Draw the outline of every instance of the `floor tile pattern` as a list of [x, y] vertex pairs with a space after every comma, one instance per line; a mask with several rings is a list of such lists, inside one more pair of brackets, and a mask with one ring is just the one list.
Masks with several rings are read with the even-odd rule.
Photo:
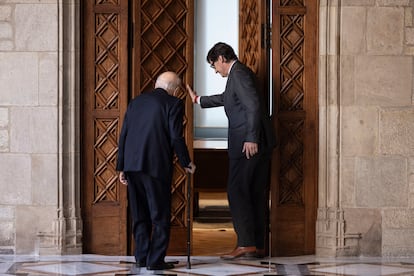
[[212, 275], [216, 276], [255, 275], [269, 276], [274, 275], [283, 275], [348, 276], [357, 276], [361, 275], [374, 276], [381, 276], [414, 275], [414, 258], [358, 258], [354, 257], [344, 258], [322, 258], [314, 256], [282, 257], [265, 258], [261, 260], [255, 259], [241, 259], [233, 261], [222, 261], [218, 256], [192, 256], [189, 269], [186, 256], [168, 256], [166, 261], [179, 261], [174, 269], [161, 271], [148, 271], [144, 268], [137, 268], [134, 263], [134, 258], [130, 256], [114, 256], [86, 255], [56, 256], [34, 256], [12, 255], [0, 255], [0, 275], [13, 275], [30, 276], [53, 275], [63, 276], [72, 275], [97, 275], [110, 276], [133, 275], [146, 275], [207, 276]]

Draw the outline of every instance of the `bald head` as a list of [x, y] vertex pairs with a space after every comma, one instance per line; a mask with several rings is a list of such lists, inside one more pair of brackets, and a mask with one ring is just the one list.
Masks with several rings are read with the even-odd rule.
[[169, 71], [168, 71], [159, 75], [157, 79], [155, 84], [155, 88], [161, 88], [167, 91], [168, 94], [173, 95], [174, 95], [177, 89], [181, 84], [181, 80], [177, 74], [173, 72]]

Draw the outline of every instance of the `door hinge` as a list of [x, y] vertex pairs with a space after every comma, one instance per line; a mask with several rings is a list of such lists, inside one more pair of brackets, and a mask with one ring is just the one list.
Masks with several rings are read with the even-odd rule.
[[129, 25], [129, 36], [128, 34], [129, 38], [128, 40], [129, 47], [130, 49], [134, 48], [134, 39], [135, 35], [134, 30], [134, 23], [131, 19], [131, 21]]
[[261, 38], [262, 36], [262, 47], [264, 48], [271, 49], [271, 40], [272, 32], [271, 28], [269, 24], [262, 24], [262, 28], [261, 28], [262, 33]]

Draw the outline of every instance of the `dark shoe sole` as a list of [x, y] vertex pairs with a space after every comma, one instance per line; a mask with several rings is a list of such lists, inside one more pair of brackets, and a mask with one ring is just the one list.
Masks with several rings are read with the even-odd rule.
[[147, 266], [147, 270], [166, 270], [171, 269], [175, 267], [173, 263], [167, 262], [165, 263], [160, 264], [156, 265], [153, 265]]
[[246, 256], [244, 257], [251, 258], [261, 259], [265, 258], [265, 256], [261, 254], [253, 253], [248, 253], [244, 255]]
[[146, 266], [146, 261], [138, 261], [140, 262], [135, 262], [135, 266], [140, 268], [141, 267], [146, 267], [147, 265]]

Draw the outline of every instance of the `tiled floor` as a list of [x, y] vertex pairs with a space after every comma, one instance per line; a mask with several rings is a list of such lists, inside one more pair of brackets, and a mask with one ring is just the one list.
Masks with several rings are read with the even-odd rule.
[[[324, 258], [313, 256], [285, 257], [275, 257], [271, 258], [229, 261], [224, 261], [219, 258], [220, 255], [231, 251], [236, 243], [236, 237], [231, 223], [214, 223], [210, 224], [194, 222], [193, 235], [194, 246], [190, 263], [191, 267], [187, 268], [187, 256], [168, 256], [166, 261], [179, 261], [174, 269], [162, 271], [148, 271], [144, 268], [135, 268], [134, 257], [128, 256], [78, 255], [56, 256], [34, 256], [12, 255], [0, 255], [0, 275], [19, 275], [24, 276], [57, 275], [61, 276], [76, 275], [100, 275], [104, 276], [139, 275], [152, 275], [203, 276], [211, 275], [215, 276], [236, 275], [286, 275], [351, 276], [358, 276], [362, 275], [373, 276], [388, 275], [386, 276], [407, 275], [414, 276], [414, 258]], [[214, 206], [218, 204], [214, 201]]]
[[414, 258], [395, 258], [391, 259], [379, 258], [323, 258], [312, 256], [288, 257], [278, 257], [255, 260], [222, 261], [218, 256], [192, 256], [190, 261], [191, 269], [187, 268], [187, 256], [168, 256], [167, 261], [179, 261], [174, 269], [162, 271], [148, 271], [144, 268], [135, 268], [133, 257], [127, 256], [77, 255], [67, 256], [34, 256], [12, 255], [0, 255], [0, 275], [20, 275], [24, 276], [37, 275], [162, 275], [185, 275], [189, 276], [196, 275], [212, 275], [216, 276], [233, 275], [322, 275], [330, 276], [337, 275], [367, 275], [371, 276], [388, 275], [414, 275]]

